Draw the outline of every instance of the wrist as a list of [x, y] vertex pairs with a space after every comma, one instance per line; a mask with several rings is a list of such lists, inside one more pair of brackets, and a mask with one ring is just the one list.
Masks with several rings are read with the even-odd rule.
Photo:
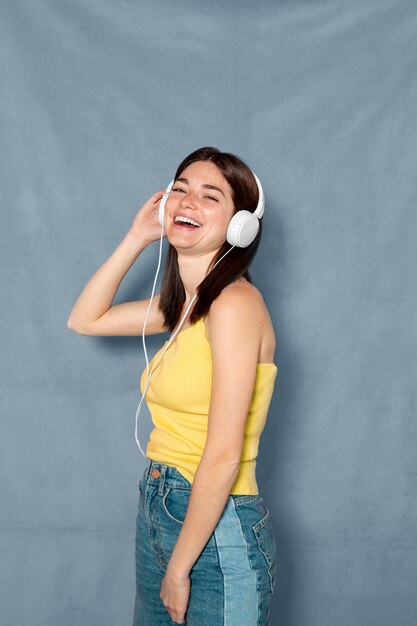
[[182, 567], [176, 564], [174, 559], [171, 558], [168, 564], [167, 568], [166, 573], [173, 581], [178, 582], [182, 582], [189, 578], [190, 574], [190, 569]]
[[149, 241], [138, 235], [129, 230], [126, 234], [126, 237], [130, 240], [134, 242], [140, 243], [144, 248], [148, 245]]

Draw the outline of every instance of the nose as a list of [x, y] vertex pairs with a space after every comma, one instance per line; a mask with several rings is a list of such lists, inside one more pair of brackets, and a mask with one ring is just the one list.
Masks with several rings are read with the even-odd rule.
[[195, 200], [194, 194], [189, 191], [187, 193], [183, 194], [181, 194], [180, 205], [181, 206], [188, 206], [193, 207]]

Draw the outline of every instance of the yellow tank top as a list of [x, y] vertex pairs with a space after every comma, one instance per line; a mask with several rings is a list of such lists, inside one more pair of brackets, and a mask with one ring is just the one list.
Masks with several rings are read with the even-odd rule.
[[[146, 450], [146, 456], [157, 462], [173, 466], [191, 483], [202, 456], [206, 440], [211, 389], [212, 366], [211, 347], [206, 335], [204, 322], [202, 318], [194, 324], [181, 331], [165, 352], [153, 371], [146, 395], [146, 400], [154, 425]], [[240, 468], [230, 493], [254, 495], [259, 494], [255, 471], [260, 437], [265, 425], [278, 369], [275, 363], [258, 363], [253, 395], [245, 426]], [[149, 372], [168, 342], [168, 340], [149, 362]], [[143, 395], [146, 385], [146, 366], [141, 376], [140, 387]]]

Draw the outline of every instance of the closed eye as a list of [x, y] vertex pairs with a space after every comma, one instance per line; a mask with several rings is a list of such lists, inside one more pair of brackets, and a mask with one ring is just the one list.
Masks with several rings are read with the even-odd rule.
[[[204, 197], [216, 201], [214, 202], [218, 202], [218, 199], [210, 195], [207, 195]], [[180, 188], [173, 188], [172, 191], [177, 191], [185, 193], [185, 190], [184, 190]]]

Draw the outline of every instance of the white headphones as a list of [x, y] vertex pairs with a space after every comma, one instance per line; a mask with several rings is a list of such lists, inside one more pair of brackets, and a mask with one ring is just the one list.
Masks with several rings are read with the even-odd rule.
[[[259, 196], [257, 207], [253, 213], [246, 210], [240, 210], [233, 215], [229, 224], [227, 232], [227, 241], [231, 244], [231, 248], [217, 260], [211, 271], [213, 271], [217, 264], [235, 247], [239, 247], [243, 248], [249, 246], [254, 240], [259, 230], [259, 220], [263, 215], [265, 207], [263, 188], [257, 176], [252, 172], [255, 178], [258, 188]], [[151, 376], [156, 366], [179, 332], [187, 316], [189, 311], [198, 295], [198, 291], [193, 295], [177, 328], [168, 341], [166, 347], [155, 362], [150, 374], [145, 341], [145, 329], [148, 316], [152, 303], [157, 278], [160, 266], [165, 214], [165, 205], [174, 184], [175, 180], [171, 180], [163, 195], [160, 202], [158, 219], [161, 226], [161, 233], [158, 265], [155, 277], [151, 296], [143, 327], [142, 338], [147, 366], [147, 378], [145, 390], [137, 408], [135, 422], [135, 436], [136, 442], [141, 452], [145, 459], [150, 460], [142, 449], [137, 434], [138, 416], [140, 412], [140, 408], [149, 386]]]
[[[234, 214], [229, 224], [227, 232], [227, 240], [232, 246], [243, 247], [249, 246], [255, 239], [259, 229], [259, 220], [262, 216], [265, 208], [263, 188], [257, 176], [252, 172], [255, 178], [258, 187], [259, 195], [258, 205], [253, 213], [246, 210], [240, 210]], [[159, 224], [164, 227], [165, 209], [165, 205], [174, 184], [175, 180], [172, 180], [169, 184], [164, 195], [162, 197], [159, 208]]]

